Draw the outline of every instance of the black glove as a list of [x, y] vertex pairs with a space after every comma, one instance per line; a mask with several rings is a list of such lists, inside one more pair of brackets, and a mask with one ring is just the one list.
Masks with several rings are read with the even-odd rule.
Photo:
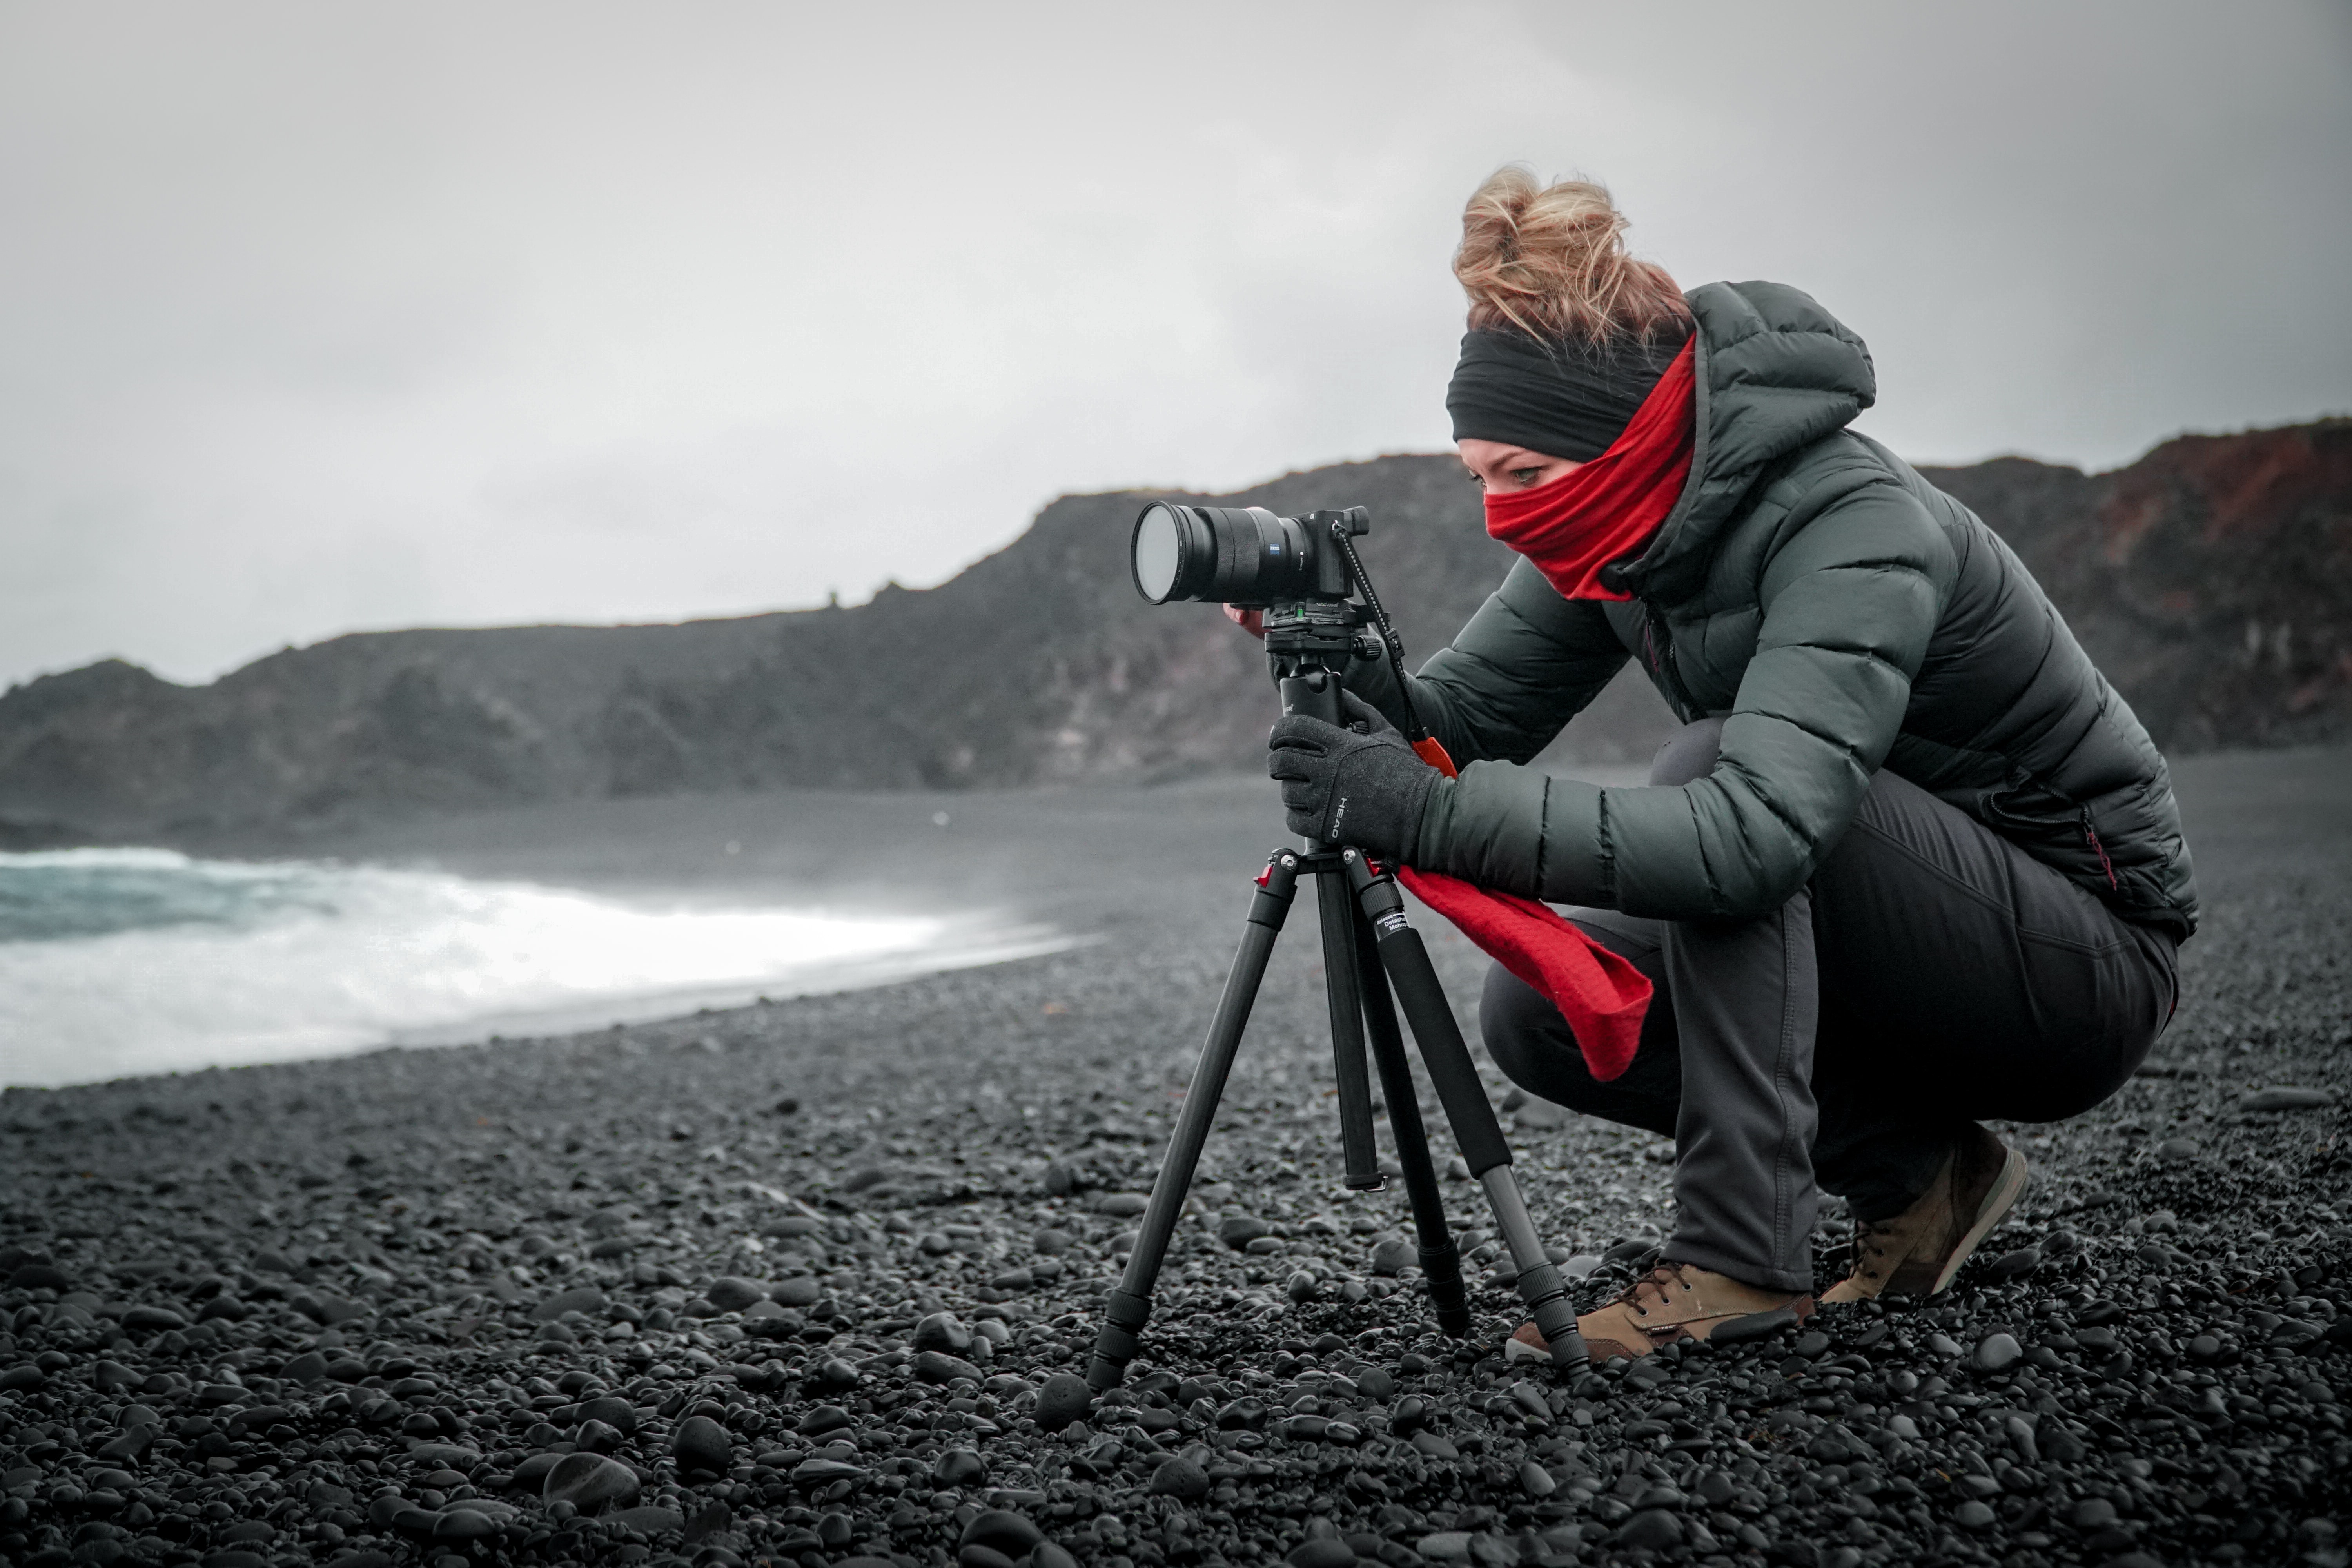
[[1269, 776], [1282, 783], [1288, 828], [1305, 838], [1355, 847], [1386, 862], [1409, 862], [1415, 851], [1423, 805], [1441, 775], [1415, 754], [1391, 725], [1350, 694], [1347, 705], [1351, 720], [1380, 726], [1368, 735], [1299, 715], [1285, 716], [1270, 731]]

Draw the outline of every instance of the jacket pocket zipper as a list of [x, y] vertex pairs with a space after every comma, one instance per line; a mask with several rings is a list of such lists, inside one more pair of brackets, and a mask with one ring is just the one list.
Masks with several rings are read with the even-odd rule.
[[2095, 852], [2111, 888], [2119, 891], [2119, 882], [2110, 858], [2092, 824], [2089, 807], [2085, 805], [2081, 809], [2080, 819], [2085, 841]]
[[1678, 718], [1685, 724], [1705, 715], [1681, 679], [1674, 657], [1670, 633], [1666, 627], [1662, 611], [1651, 601], [1642, 600], [1645, 615], [1644, 636], [1645, 652], [1652, 668], [1665, 679], [1675, 700], [1679, 706]]

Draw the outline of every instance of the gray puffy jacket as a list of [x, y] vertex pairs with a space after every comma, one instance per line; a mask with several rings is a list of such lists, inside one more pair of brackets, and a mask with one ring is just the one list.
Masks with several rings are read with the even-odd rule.
[[[1696, 320], [1696, 452], [1687, 486], [1653, 544], [1625, 572], [1632, 603], [1568, 602], [1523, 560], [1456, 637], [1411, 679], [1417, 710], [1464, 770], [1433, 794], [1423, 818], [1419, 863], [1509, 892], [1669, 919], [1750, 917], [1777, 907], [1807, 880], [1849, 825], [1874, 773], [1883, 766], [1935, 794], [2136, 920], [2186, 937], [2198, 920], [2193, 875], [2165, 763], [2126, 703], [2107, 685], [2022, 563], [1979, 518], [1876, 443], [1844, 427], [1875, 395], [1872, 364], [1864, 343], [1801, 291], [1770, 283], [1708, 284], [1688, 296]], [[1712, 775], [1683, 787], [1607, 788], [1525, 767], [1632, 656], [1683, 718], [1725, 717], [1721, 759]], [[1360, 660], [1349, 684], [1401, 722], [1403, 709], [1386, 665]]]

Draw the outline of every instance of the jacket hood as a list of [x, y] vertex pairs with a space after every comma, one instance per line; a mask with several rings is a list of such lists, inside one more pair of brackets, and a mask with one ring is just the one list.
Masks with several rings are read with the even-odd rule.
[[1874, 401], [1874, 373], [1867, 348], [1860, 338], [1800, 289], [1768, 282], [1704, 284], [1686, 295], [1696, 321], [1696, 439], [1691, 475], [1654, 543], [1622, 575], [1635, 594], [1673, 598], [1696, 585], [1720, 533], [1770, 464], [1843, 428]]

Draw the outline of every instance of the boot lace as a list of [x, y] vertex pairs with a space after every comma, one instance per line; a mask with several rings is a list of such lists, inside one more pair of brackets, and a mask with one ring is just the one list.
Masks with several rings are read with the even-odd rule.
[[1857, 1279], [1881, 1282], [1890, 1276], [1898, 1257], [1897, 1242], [1903, 1234], [1897, 1217], [1877, 1222], [1856, 1221], [1853, 1231], [1852, 1272]]
[[1672, 1289], [1679, 1289], [1687, 1293], [1692, 1289], [1683, 1276], [1686, 1265], [1662, 1260], [1645, 1274], [1636, 1279], [1614, 1298], [1612, 1303], [1631, 1306], [1637, 1315], [1645, 1316], [1654, 1309], [1670, 1305]]

